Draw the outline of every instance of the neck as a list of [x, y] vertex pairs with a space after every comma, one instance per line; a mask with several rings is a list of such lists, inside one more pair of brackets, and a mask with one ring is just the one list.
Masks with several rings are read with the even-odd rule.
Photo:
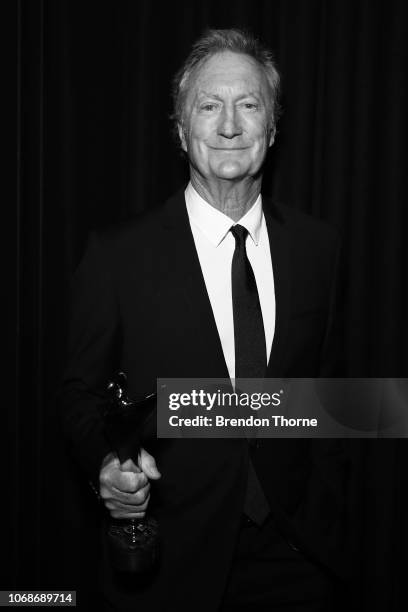
[[261, 190], [262, 177], [247, 177], [241, 181], [220, 180], [216, 181], [208, 181], [191, 169], [190, 178], [192, 184], [194, 188], [201, 197], [212, 206], [231, 218], [235, 222], [239, 221], [252, 206], [258, 197]]

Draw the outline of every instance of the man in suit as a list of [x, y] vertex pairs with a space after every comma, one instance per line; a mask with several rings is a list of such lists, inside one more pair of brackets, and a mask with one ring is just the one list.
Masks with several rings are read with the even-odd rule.
[[129, 396], [155, 391], [156, 378], [301, 377], [332, 376], [335, 287], [338, 246], [337, 234], [324, 224], [261, 197], [262, 165], [276, 134], [279, 77], [270, 53], [256, 40], [238, 30], [210, 30], [198, 41], [174, 81], [175, 119], [182, 148], [190, 164], [190, 184], [161, 207], [153, 208], [129, 225], [94, 234], [74, 280], [70, 352], [61, 395], [62, 423], [76, 457], [98, 489], [107, 509], [114, 518], [138, 518], [151, 506], [161, 525], [163, 544], [160, 567], [148, 581], [126, 580], [114, 573], [105, 559], [102, 564], [103, 588], [109, 609], [174, 610], [330, 610], [333, 584], [344, 572], [343, 554], [345, 511], [344, 475], [347, 466], [340, 444], [323, 440], [260, 440], [250, 445], [246, 439], [167, 440], [141, 452], [138, 461], [121, 465], [105, 438], [100, 413], [106, 401], [106, 382], [118, 368], [128, 373]]

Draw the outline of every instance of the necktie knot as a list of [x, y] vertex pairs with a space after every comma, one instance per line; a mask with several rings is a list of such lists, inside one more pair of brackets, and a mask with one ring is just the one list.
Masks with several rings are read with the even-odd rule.
[[238, 224], [236, 225], [231, 227], [230, 230], [235, 239], [237, 248], [238, 247], [242, 247], [240, 246], [245, 245], [246, 238], [248, 234], [248, 230], [243, 226]]

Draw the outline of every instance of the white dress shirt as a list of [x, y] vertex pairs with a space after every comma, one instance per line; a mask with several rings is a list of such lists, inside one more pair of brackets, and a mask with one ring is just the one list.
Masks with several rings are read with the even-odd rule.
[[[235, 239], [229, 230], [236, 224], [232, 219], [206, 202], [189, 183], [185, 191], [185, 197], [188, 215], [205, 283], [215, 320], [230, 378], [235, 378], [235, 356], [231, 272], [232, 259], [235, 248]], [[252, 208], [237, 222], [248, 230], [246, 245], [247, 254], [255, 276], [264, 324], [266, 347], [266, 359], [269, 360], [275, 327], [275, 298], [273, 272], [267, 228], [263, 212], [261, 195], [259, 195]]]

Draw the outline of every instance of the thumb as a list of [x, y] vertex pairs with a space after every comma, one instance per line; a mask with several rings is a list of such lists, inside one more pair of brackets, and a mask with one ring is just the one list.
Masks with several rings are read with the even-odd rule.
[[136, 465], [135, 464], [131, 458], [130, 458], [123, 462], [120, 466], [121, 471], [140, 473], [140, 468]]
[[148, 478], [153, 480], [160, 479], [161, 475], [156, 465], [156, 462], [153, 456], [148, 453], [144, 448], [141, 448], [139, 455], [138, 462], [139, 467], [145, 474]]

